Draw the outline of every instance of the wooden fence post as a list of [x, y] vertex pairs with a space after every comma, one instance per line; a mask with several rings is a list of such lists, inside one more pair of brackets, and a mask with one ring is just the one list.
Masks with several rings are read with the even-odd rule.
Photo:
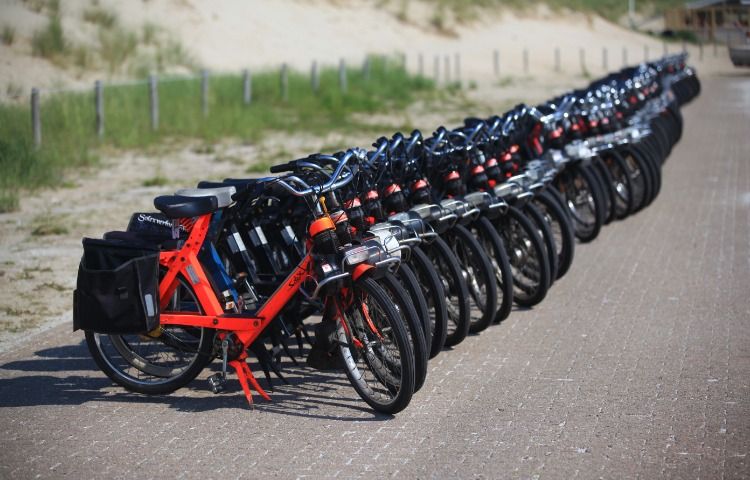
[[345, 60], [342, 58], [339, 65], [339, 85], [342, 93], [346, 94], [347, 90], [347, 77]]
[[522, 53], [523, 67], [524, 74], [528, 74], [529, 72], [529, 54], [528, 49], [524, 48]]
[[245, 69], [243, 72], [243, 101], [245, 105], [250, 105], [252, 100], [252, 80], [251, 73], [249, 69]]
[[281, 67], [280, 74], [280, 86], [281, 96], [282, 100], [286, 102], [288, 99], [288, 67], [286, 63], [283, 63]]
[[418, 56], [418, 75], [421, 77], [425, 76], [424, 75], [424, 58], [422, 53], [421, 52]]
[[363, 66], [363, 77], [365, 82], [369, 82], [370, 78], [370, 73], [371, 67], [370, 62], [370, 58], [371, 57], [367, 56], [364, 61]]
[[207, 70], [203, 69], [201, 72], [201, 103], [202, 113], [205, 118], [208, 114], [208, 81], [209, 75]]
[[579, 52], [579, 59], [581, 71], [582, 73], [586, 73], [587, 71], [585, 59], [585, 49], [580, 47]]
[[33, 139], [34, 148], [40, 148], [42, 139], [41, 134], [40, 100], [40, 90], [36, 88], [32, 88], [31, 93], [31, 116]]
[[439, 81], [440, 67], [440, 59], [439, 55], [435, 55], [434, 58], [434, 82], [437, 84]]
[[605, 71], [609, 70], [608, 69], [608, 49], [605, 47], [603, 47], [602, 52], [602, 69]]
[[153, 131], [157, 131], [159, 126], [159, 103], [158, 92], [157, 77], [154, 75], [149, 75], [149, 88], [150, 108], [150, 112], [151, 126]]
[[454, 57], [454, 61], [455, 81], [460, 85], [461, 83], [461, 70], [460, 53], [455, 53]]
[[554, 51], [554, 71], [556, 72], [560, 72], [561, 68], [561, 56], [559, 47], [556, 47]]
[[496, 77], [500, 77], [500, 54], [499, 50], [494, 50], [493, 55], [493, 63], [494, 73]]
[[316, 93], [319, 91], [320, 83], [320, 79], [319, 74], [318, 65], [317, 61], [313, 61], [311, 67], [311, 87], [313, 92]]
[[451, 80], [450, 58], [449, 55], [445, 55], [444, 59], [445, 81], [446, 84], [449, 84]]
[[101, 139], [104, 135], [104, 111], [103, 88], [101, 80], [96, 80], [94, 85], [95, 97], [95, 114], [96, 130], [97, 136]]

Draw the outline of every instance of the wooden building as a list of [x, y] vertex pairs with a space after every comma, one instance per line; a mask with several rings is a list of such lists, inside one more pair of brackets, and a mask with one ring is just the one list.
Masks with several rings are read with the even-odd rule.
[[692, 32], [700, 39], [704, 41], [719, 41], [729, 43], [737, 43], [746, 41], [750, 27], [750, 0], [699, 0], [686, 3], [684, 7], [665, 10], [665, 29], [673, 31], [687, 31]]

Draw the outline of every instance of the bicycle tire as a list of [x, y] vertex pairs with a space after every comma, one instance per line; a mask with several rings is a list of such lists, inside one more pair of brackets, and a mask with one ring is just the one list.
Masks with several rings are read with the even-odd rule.
[[600, 188], [602, 191], [606, 206], [605, 211], [604, 225], [611, 223], [616, 217], [616, 193], [614, 189], [614, 182], [609, 171], [604, 165], [600, 157], [593, 158], [592, 167], [592, 171], [595, 172], [598, 177]]
[[497, 286], [498, 302], [498, 307], [493, 322], [499, 323], [507, 318], [512, 310], [513, 298], [513, 285], [511, 268], [503, 241], [494, 226], [488, 218], [480, 215], [479, 219], [471, 224], [472, 229], [480, 244], [488, 254], [495, 273], [495, 278]]
[[633, 206], [632, 186], [628, 172], [627, 166], [618, 152], [614, 150], [610, 150], [603, 155], [602, 159], [606, 168], [609, 170], [614, 182], [615, 200], [615, 216], [617, 220], [626, 218], [632, 210]]
[[422, 322], [417, 313], [413, 303], [400, 281], [391, 273], [387, 273], [377, 280], [377, 281], [390, 297], [406, 329], [407, 336], [412, 348], [414, 360], [414, 374], [415, 378], [414, 389], [415, 394], [421, 388], [426, 380], [427, 370], [428, 352]]
[[507, 213], [496, 220], [494, 224], [503, 241], [510, 262], [514, 287], [513, 294], [513, 302], [522, 307], [532, 307], [543, 300], [548, 290], [550, 270], [546, 249], [533, 224], [522, 212], [515, 207], [509, 207]]
[[445, 300], [446, 298], [443, 285], [433, 264], [429, 258], [420, 247], [412, 247], [410, 262], [419, 281], [428, 309], [430, 317], [430, 322], [429, 331], [431, 335], [430, 350], [429, 358], [434, 358], [442, 349], [445, 343], [447, 332], [448, 315]]
[[451, 250], [442, 238], [438, 237], [428, 244], [424, 245], [423, 249], [433, 264], [443, 285], [444, 295], [447, 311], [447, 325], [444, 345], [448, 347], [456, 345], [463, 341], [469, 332], [470, 322], [470, 314], [469, 291], [457, 261]]
[[534, 202], [541, 211], [545, 219], [549, 223], [556, 241], [558, 265], [557, 270], [557, 279], [562, 278], [567, 272], [572, 264], [575, 253], [575, 238], [572, 225], [564, 210], [554, 198], [548, 189], [542, 191], [534, 198]]
[[578, 165], [563, 170], [557, 178], [556, 182], [559, 191], [564, 195], [566, 202], [566, 207], [570, 213], [573, 220], [574, 234], [580, 241], [585, 243], [591, 241], [597, 237], [601, 229], [602, 223], [602, 204], [601, 195], [594, 180], [589, 171]]
[[545, 220], [543, 215], [533, 203], [529, 202], [523, 207], [522, 211], [532, 222], [537, 227], [540, 238], [543, 240], [545, 246], [549, 263], [550, 269], [548, 288], [553, 284], [557, 277], [558, 263], [557, 247], [555, 242], [555, 238], [549, 225]]
[[[338, 350], [343, 360], [345, 374], [360, 397], [375, 410], [381, 413], [392, 414], [398, 413], [408, 406], [413, 395], [415, 378], [413, 353], [403, 325], [399, 320], [399, 316], [382, 287], [369, 277], [357, 281], [351, 287], [352, 302], [348, 308], [339, 308], [340, 315], [347, 318], [339, 318], [337, 330]], [[372, 374], [372, 381], [364, 378], [368, 371]], [[362, 306], [365, 300], [371, 302], [365, 310]], [[340, 302], [339, 298], [329, 297], [329, 301]], [[376, 305], [379, 311], [377, 315], [373, 315]], [[371, 324], [377, 332], [372, 332]]]
[[[191, 327], [186, 328], [171, 325], [161, 329], [159, 338], [154, 338], [147, 335], [108, 335], [85, 331], [85, 337], [87, 346], [92, 357], [97, 365], [112, 381], [130, 391], [145, 394], [168, 394], [190, 383], [212, 360], [213, 342], [213, 329]], [[133, 347], [142, 343], [157, 347], [158, 342], [174, 351], [178, 350], [177, 345], [184, 344], [182, 348], [194, 350], [194, 358], [183, 368], [177, 369], [173, 366], [165, 365], [158, 365], [153, 361], [154, 357], [165, 360], [161, 354], [155, 354], [144, 351], [135, 351]], [[183, 292], [188, 293], [195, 308], [187, 311], [201, 312], [199, 304], [188, 281], [178, 275], [179, 285], [174, 298], [180, 297], [178, 302], [181, 306], [189, 302], [181, 298]], [[176, 338], [176, 333], [185, 333], [186, 340]], [[104, 345], [105, 340], [109, 340], [112, 350]], [[186, 310], [170, 310], [166, 308], [161, 313]], [[166, 345], [166, 341], [173, 343], [175, 348]], [[198, 331], [197, 344], [194, 339]]]
[[[470, 230], [462, 225], [455, 225], [448, 233], [446, 240], [451, 246], [461, 268], [468, 288], [470, 301], [473, 306], [481, 314], [476, 318], [472, 317], [470, 321], [469, 333], [478, 333], [484, 330], [492, 324], [497, 310], [497, 287], [493, 268], [487, 254]], [[454, 242], [449, 241], [454, 238]]]
[[648, 203], [651, 192], [651, 181], [647, 166], [642, 161], [639, 156], [634, 155], [629, 148], [623, 147], [618, 150], [628, 168], [631, 179], [631, 185], [633, 185], [633, 209], [631, 213], [636, 213], [645, 207]]
[[427, 349], [431, 351], [431, 344], [432, 340], [430, 312], [423, 291], [420, 287], [419, 281], [413, 269], [409, 264], [404, 262], [399, 267], [395, 274], [406, 291], [413, 304], [418, 317], [420, 319]]

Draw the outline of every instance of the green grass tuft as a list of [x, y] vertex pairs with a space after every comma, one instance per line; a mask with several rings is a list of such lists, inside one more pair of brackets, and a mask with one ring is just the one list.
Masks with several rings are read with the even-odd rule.
[[[483, 10], [499, 10], [503, 8], [509, 8], [521, 11], [527, 10], [539, 4], [544, 3], [556, 10], [566, 9], [588, 13], [595, 13], [614, 22], [627, 13], [628, 2], [621, 0], [484, 0], [425, 0], [434, 5], [433, 15], [430, 22], [438, 30], [443, 31], [448, 28], [446, 12], [450, 12], [457, 23], [462, 23], [476, 20], [481, 17]], [[640, 0], [635, 4], [639, 11], [657, 14], [663, 12], [665, 9], [684, 6], [684, 0]]]
[[135, 54], [138, 46], [138, 39], [136, 34], [125, 30], [119, 27], [112, 28], [100, 28], [99, 33], [99, 54], [101, 58], [107, 66], [110, 73], [117, 71], [125, 62]]
[[33, 55], [48, 58], [65, 53], [67, 49], [67, 41], [66, 41], [59, 16], [55, 14], [50, 16], [46, 27], [34, 33], [32, 39], [32, 51]]
[[3, 44], [9, 46], [13, 44], [15, 40], [15, 28], [11, 26], [6, 24], [4, 25], [0, 34], [0, 38]]
[[33, 228], [31, 232], [31, 236], [44, 236], [61, 235], [69, 233], [68, 228], [62, 223], [63, 219], [47, 213], [41, 215], [34, 219], [33, 224]]
[[87, 22], [97, 25], [104, 28], [113, 28], [118, 22], [117, 15], [113, 12], [108, 11], [100, 7], [93, 6], [95, 7], [87, 8], [83, 13], [83, 19]]

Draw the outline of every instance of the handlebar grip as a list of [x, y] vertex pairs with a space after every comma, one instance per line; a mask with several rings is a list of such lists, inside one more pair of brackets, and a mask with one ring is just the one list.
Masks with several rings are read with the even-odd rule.
[[296, 161], [291, 161], [284, 164], [276, 165], [270, 167], [270, 172], [273, 173], [278, 173], [294, 171], [296, 166]]

